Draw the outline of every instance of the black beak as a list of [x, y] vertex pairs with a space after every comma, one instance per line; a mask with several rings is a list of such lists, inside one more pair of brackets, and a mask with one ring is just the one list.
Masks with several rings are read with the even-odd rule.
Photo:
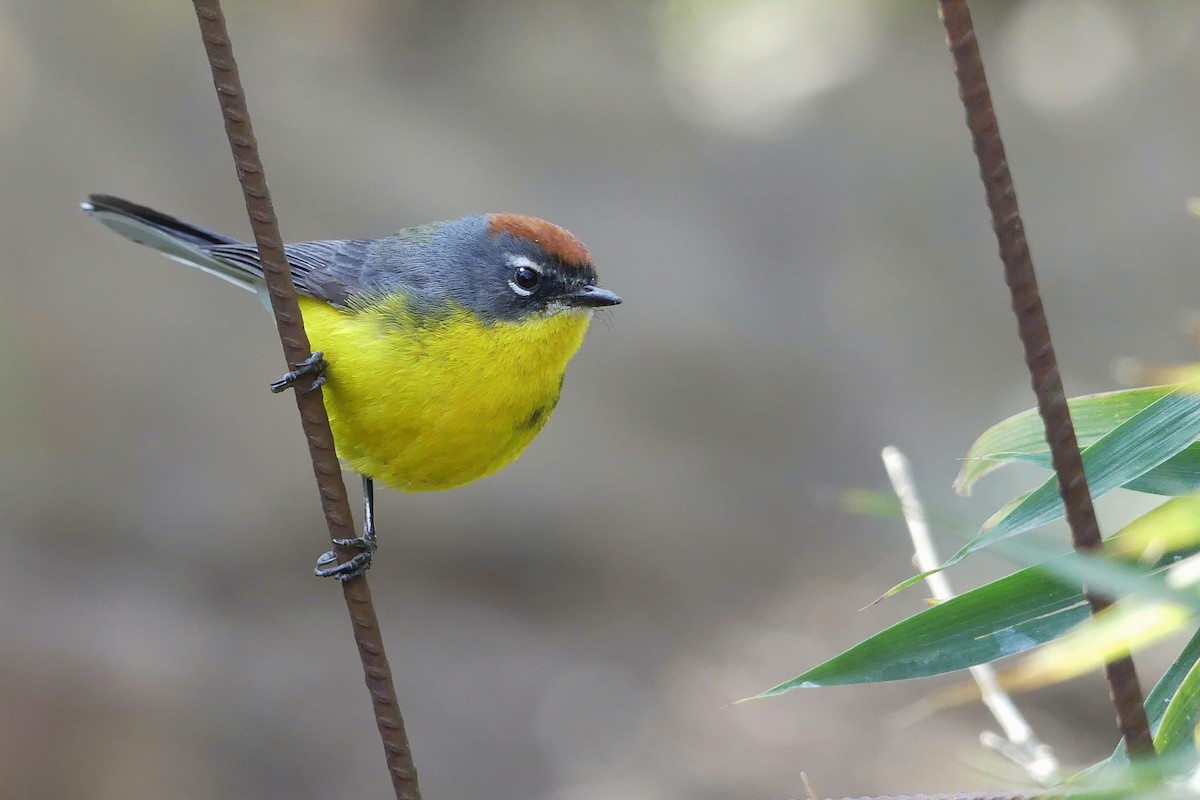
[[622, 302], [620, 297], [610, 291], [596, 286], [586, 285], [574, 293], [567, 295], [565, 299], [569, 305], [581, 307], [600, 307], [617, 305]]

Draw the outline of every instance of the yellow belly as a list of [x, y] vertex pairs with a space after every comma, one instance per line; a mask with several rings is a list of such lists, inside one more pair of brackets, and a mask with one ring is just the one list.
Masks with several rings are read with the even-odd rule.
[[590, 320], [590, 313], [568, 311], [517, 323], [508, 322], [482, 323], [467, 311], [457, 310], [432, 318], [412, 315], [401, 297], [345, 312], [318, 300], [301, 297], [302, 311], [313, 349], [323, 351], [329, 364], [324, 394], [339, 457], [357, 472], [404, 490], [439, 490], [462, 485], [498, 470], [515, 460], [542, 428], [557, 402], [566, 365], [580, 346]]

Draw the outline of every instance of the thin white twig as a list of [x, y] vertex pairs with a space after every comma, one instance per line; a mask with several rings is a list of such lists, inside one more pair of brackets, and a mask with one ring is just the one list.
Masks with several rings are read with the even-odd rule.
[[807, 794], [809, 800], [821, 800], [821, 797], [816, 792], [807, 774], [801, 770], [800, 777]]
[[[1023, 768], [1041, 786], [1051, 786], [1060, 781], [1060, 765], [1051, 748], [1040, 741], [1009, 695], [999, 685], [994, 670], [987, 664], [970, 667], [970, 671], [980, 690], [982, 699], [1004, 732], [1004, 737], [990, 731], [983, 731], [980, 736], [981, 743]], [[912, 479], [910, 462], [897, 447], [889, 446], [882, 450], [882, 459], [901, 507], [914, 547], [916, 568], [922, 572], [936, 569], [941, 563], [933, 544], [924, 510]], [[945, 601], [953, 597], [954, 593], [944, 572], [937, 572], [927, 577], [926, 581], [935, 599]]]

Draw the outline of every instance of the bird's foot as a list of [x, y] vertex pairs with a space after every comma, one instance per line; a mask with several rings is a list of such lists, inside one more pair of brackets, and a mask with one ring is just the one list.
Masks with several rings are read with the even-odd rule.
[[310, 375], [316, 376], [305, 392], [317, 391], [327, 380], [326, 372], [328, 365], [321, 351], [316, 351], [303, 361], [294, 365], [294, 369], [272, 383], [270, 387], [273, 393], [279, 393], [296, 385], [300, 379]]
[[333, 539], [334, 546], [354, 549], [359, 551], [345, 562], [337, 563], [337, 553], [331, 549], [317, 559], [314, 574], [318, 577], [333, 577], [342, 583], [362, 575], [370, 568], [373, 556], [378, 547], [378, 542], [373, 532], [368, 532], [366, 535], [349, 539]]

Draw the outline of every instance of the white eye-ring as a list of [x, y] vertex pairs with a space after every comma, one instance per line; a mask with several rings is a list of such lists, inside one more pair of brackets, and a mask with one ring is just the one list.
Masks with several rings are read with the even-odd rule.
[[517, 294], [525, 297], [532, 295], [537, 288], [541, 278], [541, 267], [525, 256], [515, 256], [509, 262], [514, 269], [508, 281], [510, 288]]

